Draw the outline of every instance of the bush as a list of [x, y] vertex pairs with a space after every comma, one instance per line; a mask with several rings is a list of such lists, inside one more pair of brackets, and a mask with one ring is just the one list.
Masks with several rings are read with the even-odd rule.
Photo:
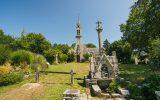
[[145, 97], [145, 100], [154, 100], [152, 99], [156, 100], [155, 90], [156, 91], [160, 91], [160, 76], [150, 75], [152, 76], [150, 76], [144, 80], [142, 88], [142, 92], [144, 97]]
[[13, 84], [19, 82], [21, 82], [22, 81], [24, 76], [23, 73], [19, 72], [14, 72], [12, 73], [0, 75], [0, 86], [5, 85]]
[[67, 55], [68, 55], [67, 63], [68, 62], [76, 61], [75, 60], [75, 53], [73, 49], [70, 49]]
[[6, 74], [11, 73], [13, 69], [11, 68], [13, 67], [1, 66], [0, 69], [0, 75], [2, 75]]
[[142, 97], [142, 92], [140, 88], [136, 87], [138, 86], [134, 84], [130, 84], [129, 87], [130, 94], [130, 98], [134, 99], [135, 100], [145, 100], [143, 96]]
[[24, 64], [25, 65], [30, 64], [33, 58], [33, 53], [29, 51], [23, 50], [19, 50], [14, 52], [13, 52], [11, 56], [12, 63], [15, 65], [23, 65]]
[[115, 94], [118, 90], [119, 85], [118, 81], [114, 80], [113, 79], [111, 83], [110, 83], [107, 91], [111, 93], [114, 92]]
[[65, 54], [61, 54], [59, 58], [60, 62], [67, 62], [68, 56]]
[[90, 57], [92, 56], [88, 53], [87, 53], [83, 54], [83, 56], [85, 61], [89, 61], [89, 57]]
[[39, 70], [43, 70], [47, 68], [47, 63], [46, 58], [42, 55], [37, 54], [39, 55], [37, 55], [35, 54], [31, 63], [31, 68], [35, 70], [38, 68]]

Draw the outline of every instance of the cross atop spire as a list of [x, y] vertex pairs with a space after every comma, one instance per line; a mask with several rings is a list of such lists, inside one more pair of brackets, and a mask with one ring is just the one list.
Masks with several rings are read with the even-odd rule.
[[77, 28], [78, 26], [80, 29], [80, 17], [78, 16]]

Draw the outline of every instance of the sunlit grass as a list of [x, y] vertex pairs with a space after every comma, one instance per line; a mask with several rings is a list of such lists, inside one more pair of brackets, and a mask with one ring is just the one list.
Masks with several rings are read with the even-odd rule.
[[144, 78], [148, 76], [152, 73], [149, 66], [145, 65], [141, 65], [127, 64], [122, 64], [118, 67], [120, 68], [120, 73], [121, 71], [120, 76], [122, 77], [129, 81], [131, 81], [131, 83], [136, 84], [140, 84], [144, 79]]
[[74, 76], [74, 83], [71, 87], [70, 76], [71, 78], [70, 74], [56, 73], [48, 73], [48, 75], [45, 75], [41, 77], [41, 80], [40, 78], [42, 84], [44, 84], [45, 88], [43, 93], [44, 94], [40, 96], [36, 96], [33, 98], [31, 99], [38, 100], [61, 100], [62, 98], [63, 92], [67, 89], [78, 89], [83, 93], [87, 91], [85, 87], [83, 87], [83, 81], [84, 75], [88, 74], [89, 68], [89, 64], [87, 63], [65, 63], [67, 64], [52, 65], [48, 70], [48, 71], [53, 72], [70, 72], [71, 69], [73, 69], [73, 70], [76, 74]]

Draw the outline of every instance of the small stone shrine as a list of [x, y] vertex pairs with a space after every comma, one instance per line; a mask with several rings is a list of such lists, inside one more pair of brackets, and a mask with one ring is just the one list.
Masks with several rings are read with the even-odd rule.
[[119, 69], [118, 68], [118, 61], [115, 54], [115, 52], [114, 50], [112, 56], [108, 56], [105, 54], [100, 55], [102, 56], [96, 55], [93, 54], [90, 60], [90, 76], [93, 80], [93, 78], [98, 79], [113, 79], [118, 78]]

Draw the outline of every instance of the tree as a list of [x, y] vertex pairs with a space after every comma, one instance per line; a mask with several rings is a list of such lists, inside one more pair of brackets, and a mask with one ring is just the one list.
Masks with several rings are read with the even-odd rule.
[[71, 46], [72, 50], [73, 48], [74, 50], [76, 43], [73, 43]]
[[107, 55], [108, 51], [110, 44], [108, 40], [106, 39], [103, 43], [103, 47], [105, 50], [105, 51]]
[[89, 61], [89, 57], [90, 57], [92, 56], [88, 53], [87, 53], [83, 54], [83, 56], [85, 61]]
[[51, 48], [49, 49], [45, 51], [44, 50], [44, 55], [49, 63], [52, 64], [53, 64], [55, 60], [55, 56], [57, 55], [61, 55], [62, 53], [62, 51], [56, 48]]
[[160, 11], [159, 13], [160, 1], [158, 0], [139, 0], [131, 7], [131, 11], [128, 19], [125, 24], [121, 24], [120, 27], [120, 28], [123, 33], [123, 35], [122, 39], [127, 41], [131, 44], [132, 48], [132, 49], [136, 49], [140, 51], [148, 51], [148, 47], [152, 41], [152, 40], [160, 38], [160, 30], [159, 26], [160, 20]]
[[1, 65], [10, 60], [11, 49], [6, 45], [2, 44], [0, 44], [0, 65]]
[[67, 55], [67, 54], [69, 51], [70, 47], [66, 44], [57, 44], [53, 46], [53, 47], [62, 51], [62, 53]]
[[90, 43], [86, 44], [86, 47], [89, 48], [96, 48], [96, 44], [95, 46], [93, 43]]
[[29, 33], [26, 35], [22, 35], [19, 42], [20, 42], [21, 48], [22, 49], [28, 50], [35, 53], [39, 54], [43, 54], [45, 50], [48, 50], [51, 46], [51, 45], [47, 39], [40, 33], [39, 34], [33, 33]]
[[11, 44], [14, 40], [14, 38], [9, 35], [5, 35], [3, 31], [3, 30], [0, 29], [0, 44], [4, 44], [10, 46]]
[[156, 39], [158, 40], [153, 40], [153, 42], [151, 43], [149, 56], [152, 69], [154, 70], [155, 69], [160, 68], [160, 39]]
[[112, 51], [116, 51], [116, 54], [119, 62], [124, 63], [129, 63], [130, 61], [132, 51], [131, 48], [130, 44], [128, 42], [121, 40], [117, 40], [119, 41], [116, 41], [111, 44], [110, 45], [108, 51], [108, 52], [111, 56], [112, 52]]

